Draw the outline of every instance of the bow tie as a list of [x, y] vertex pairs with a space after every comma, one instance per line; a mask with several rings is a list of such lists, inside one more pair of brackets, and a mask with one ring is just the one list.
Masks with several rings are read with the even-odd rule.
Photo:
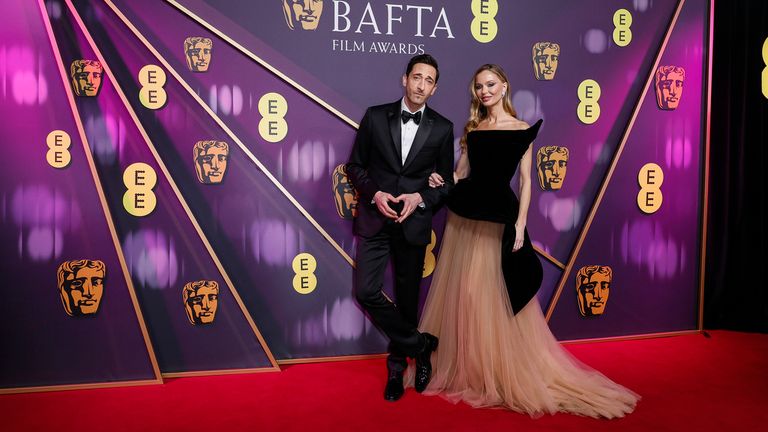
[[419, 124], [422, 116], [422, 112], [420, 111], [413, 113], [404, 110], [402, 111], [401, 112], [401, 119], [403, 124], [407, 123], [409, 120], [413, 120], [413, 122], [417, 125]]

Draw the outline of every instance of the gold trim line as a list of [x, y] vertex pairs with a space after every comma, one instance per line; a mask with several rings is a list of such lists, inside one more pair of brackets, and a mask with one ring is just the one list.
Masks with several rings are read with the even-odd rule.
[[239, 51], [256, 62], [293, 87], [348, 124], [356, 129], [360, 126], [344, 114], [304, 87], [240, 44], [220, 30], [187, 8], [176, 1], [172, 0], [165, 0], [170, 5], [225, 41]]
[[706, 130], [705, 142], [703, 188], [702, 216], [699, 273], [699, 292], [698, 329], [703, 331], [704, 321], [704, 297], [707, 242], [707, 237], [709, 206], [710, 151], [711, 133], [711, 107], [712, 85], [713, 53], [714, 15], [715, 0], [710, 0], [709, 11], [709, 35], [707, 83]]
[[162, 384], [162, 383], [155, 380], [138, 380], [136, 381], [115, 381], [114, 384], [108, 383], [79, 384], [26, 387], [8, 388], [0, 389], [0, 395], [45, 392], [58, 391], [85, 390], [105, 388], [131, 387]]
[[154, 349], [150, 341], [145, 321], [141, 312], [131, 278], [126, 264], [124, 255], [98, 174], [88, 140], [84, 130], [64, 66], [63, 60], [47, 14], [46, 8], [43, 0], [38, 0], [38, 4], [48, 36], [50, 45], [54, 55], [73, 118], [76, 124], [85, 155], [110, 234], [130, 297], [145, 344], [155, 377], [154, 383], [161, 384], [162, 379]]

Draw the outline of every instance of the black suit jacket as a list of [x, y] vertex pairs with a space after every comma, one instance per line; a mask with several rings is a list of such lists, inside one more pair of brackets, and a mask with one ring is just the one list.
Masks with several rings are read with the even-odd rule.
[[[401, 164], [401, 100], [393, 103], [368, 108], [360, 124], [352, 152], [346, 167], [349, 178], [359, 194], [358, 213], [354, 223], [354, 233], [364, 237], [374, 236], [382, 229], [387, 220], [372, 202], [374, 194], [380, 190], [396, 196], [406, 193], [420, 192], [425, 208], [417, 208], [403, 223], [403, 229], [406, 240], [414, 245], [429, 244], [431, 235], [432, 214], [436, 206], [444, 200], [453, 186], [454, 153], [453, 144], [453, 124], [435, 111], [426, 106], [412, 146], [405, 163]], [[428, 179], [431, 172], [438, 172], [445, 181], [445, 186], [437, 188], [429, 188]]]

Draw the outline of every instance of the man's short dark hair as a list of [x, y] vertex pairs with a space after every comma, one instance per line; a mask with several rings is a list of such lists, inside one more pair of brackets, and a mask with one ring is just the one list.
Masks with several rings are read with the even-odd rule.
[[433, 67], [436, 69], [435, 84], [439, 79], [440, 74], [439, 71], [438, 64], [435, 58], [428, 54], [422, 54], [412, 57], [408, 63], [405, 74], [407, 76], [409, 75], [415, 65], [420, 63], [428, 65]]

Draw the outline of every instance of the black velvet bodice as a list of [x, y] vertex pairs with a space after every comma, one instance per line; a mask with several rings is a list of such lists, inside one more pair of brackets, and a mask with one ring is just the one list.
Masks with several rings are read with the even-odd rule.
[[514, 223], [517, 217], [519, 200], [510, 187], [510, 182], [516, 171], [519, 162], [531, 143], [537, 135], [543, 120], [539, 120], [528, 129], [516, 130], [478, 130], [470, 132], [467, 137], [467, 149], [471, 175], [457, 183], [448, 201], [448, 207], [455, 213], [465, 218], [502, 223]]

